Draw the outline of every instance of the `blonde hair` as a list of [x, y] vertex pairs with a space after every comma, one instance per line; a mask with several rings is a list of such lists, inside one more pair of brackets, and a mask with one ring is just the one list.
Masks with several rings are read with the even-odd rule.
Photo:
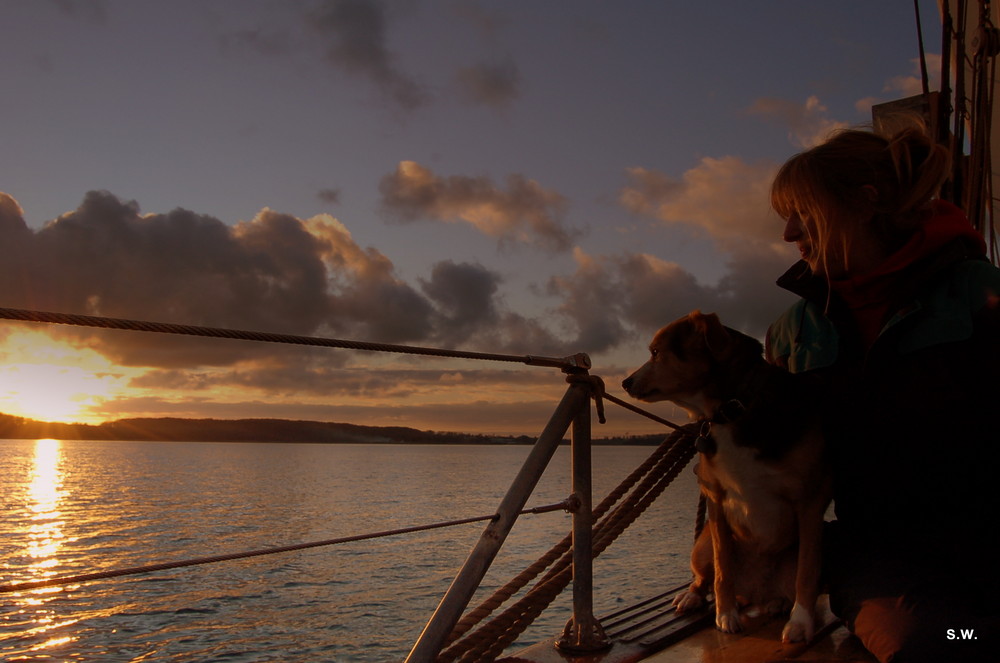
[[825, 259], [833, 242], [840, 243], [845, 262], [849, 253], [852, 234], [837, 226], [849, 218], [872, 212], [872, 227], [883, 251], [890, 253], [904, 244], [917, 230], [924, 219], [926, 206], [938, 193], [949, 172], [950, 156], [948, 149], [932, 141], [922, 126], [910, 126], [888, 136], [857, 129], [839, 131], [823, 143], [789, 159], [778, 172], [771, 186], [771, 205], [786, 221], [794, 212], [810, 220], [815, 237], [809, 237], [816, 247], [823, 272], [829, 274]]

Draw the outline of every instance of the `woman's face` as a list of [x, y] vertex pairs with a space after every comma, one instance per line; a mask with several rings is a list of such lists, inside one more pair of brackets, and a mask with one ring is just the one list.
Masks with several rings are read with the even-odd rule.
[[824, 222], [827, 226], [825, 238], [820, 234], [816, 221], [807, 213], [795, 209], [787, 218], [783, 234], [783, 240], [796, 243], [802, 258], [814, 274], [824, 274], [833, 280], [862, 274], [877, 266], [884, 257], [871, 228], [870, 215], [859, 216], [840, 212], [831, 214]]
[[806, 262], [813, 273], [822, 273], [820, 244], [816, 238], [817, 234], [815, 223], [803, 213], [796, 210], [787, 219], [782, 237], [786, 242], [795, 243], [800, 253], [802, 259]]

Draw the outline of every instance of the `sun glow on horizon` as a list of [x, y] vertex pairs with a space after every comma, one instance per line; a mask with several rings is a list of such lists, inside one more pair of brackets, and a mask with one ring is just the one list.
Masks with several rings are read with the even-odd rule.
[[19, 330], [10, 333], [0, 348], [0, 412], [42, 421], [64, 423], [100, 423], [105, 419], [92, 414], [92, 410], [103, 403], [119, 396], [125, 391], [129, 376], [93, 349], [76, 347], [35, 330]]

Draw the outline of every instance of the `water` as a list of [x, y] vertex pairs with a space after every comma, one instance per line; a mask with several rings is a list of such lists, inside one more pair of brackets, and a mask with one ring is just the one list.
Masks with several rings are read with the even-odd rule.
[[[0, 440], [0, 583], [33, 580], [300, 543], [493, 513], [530, 449], [524, 446], [458, 446], [243, 444]], [[403, 660], [485, 526], [477, 523], [447, 529], [54, 588], [0, 594], [0, 659], [12, 661], [280, 661], [287, 662]], [[595, 561], [595, 602], [600, 615], [685, 580], [697, 494], [693, 474], [687, 469], [654, 506], [614, 545]], [[519, 519], [484, 583], [489, 589], [504, 583], [563, 537], [571, 519], [562, 511]], [[652, 447], [597, 447], [594, 451], [595, 503], [652, 452]], [[528, 507], [559, 502], [569, 494], [569, 449], [560, 448]], [[569, 591], [511, 649], [557, 635], [568, 617]]]

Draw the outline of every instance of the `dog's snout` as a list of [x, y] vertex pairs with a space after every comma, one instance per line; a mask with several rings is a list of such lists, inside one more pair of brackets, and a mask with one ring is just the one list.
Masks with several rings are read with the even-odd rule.
[[622, 381], [622, 387], [627, 393], [631, 393], [631, 387], [634, 382], [634, 376], [630, 376]]

